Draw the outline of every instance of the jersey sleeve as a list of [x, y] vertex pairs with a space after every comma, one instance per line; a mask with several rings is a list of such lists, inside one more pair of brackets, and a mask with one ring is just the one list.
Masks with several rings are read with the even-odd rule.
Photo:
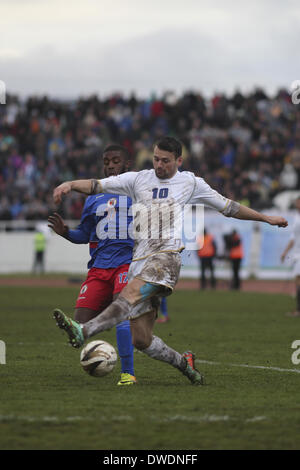
[[216, 210], [222, 213], [228, 206], [231, 201], [211, 188], [204, 180], [204, 179], [199, 177], [195, 177], [194, 188], [191, 198], [188, 202], [191, 204], [202, 204], [208, 207]]
[[136, 177], [137, 179], [138, 172], [127, 172], [121, 174], [117, 176], [112, 176], [99, 180], [101, 187], [101, 191], [104, 193], [109, 193], [122, 195], [126, 195], [134, 200], [134, 188]]

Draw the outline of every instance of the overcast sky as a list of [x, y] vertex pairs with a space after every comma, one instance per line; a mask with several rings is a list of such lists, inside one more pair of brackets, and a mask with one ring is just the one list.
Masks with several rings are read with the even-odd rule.
[[96, 93], [102, 96], [114, 91], [122, 91], [127, 94], [134, 90], [140, 96], [149, 96], [151, 91], [162, 92], [171, 88], [179, 93], [188, 89], [199, 90], [208, 96], [217, 91], [230, 93], [237, 88], [247, 92], [257, 86], [263, 86], [269, 93], [273, 93], [280, 87], [289, 87], [293, 81], [300, 78], [300, 0], [92, 0], [0, 0], [0, 79], [6, 83], [7, 90], [24, 96], [35, 93], [63, 97], [74, 97]]

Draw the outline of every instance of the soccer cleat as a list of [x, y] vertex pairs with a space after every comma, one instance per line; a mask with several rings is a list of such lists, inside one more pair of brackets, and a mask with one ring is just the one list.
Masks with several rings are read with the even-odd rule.
[[121, 373], [121, 378], [117, 385], [123, 386], [126, 385], [133, 385], [137, 383], [136, 377], [127, 373]]
[[185, 358], [186, 362], [186, 367], [182, 372], [184, 375], [188, 377], [192, 384], [197, 385], [203, 385], [204, 383], [204, 378], [202, 374], [196, 369], [194, 364], [195, 362], [195, 356], [191, 351], [187, 351], [182, 354], [183, 358]]
[[59, 309], [54, 309], [53, 316], [56, 321], [57, 326], [62, 329], [66, 332], [69, 338], [69, 343], [75, 348], [80, 348], [84, 343], [84, 338], [82, 329], [80, 324], [70, 318], [66, 315]]

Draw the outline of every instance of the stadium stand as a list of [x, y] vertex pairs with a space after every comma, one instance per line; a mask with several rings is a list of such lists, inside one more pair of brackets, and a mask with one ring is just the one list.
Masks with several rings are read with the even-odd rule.
[[[231, 98], [220, 93], [207, 100], [200, 93], [187, 92], [178, 97], [172, 92], [167, 92], [160, 98], [139, 99], [133, 94], [127, 98], [117, 94], [104, 99], [94, 96], [67, 102], [47, 97], [30, 97], [24, 101], [16, 96], [8, 96], [6, 106], [0, 106], [0, 220], [42, 220], [55, 210], [52, 200], [52, 189], [63, 180], [89, 178], [96, 175], [102, 176], [98, 156], [105, 145], [111, 142], [117, 142], [127, 147], [133, 157], [135, 170], [139, 170], [152, 167], [152, 143], [163, 134], [174, 135], [184, 143], [184, 163], [182, 169], [190, 170], [203, 177], [213, 188], [229, 197], [257, 209], [272, 207], [272, 199], [281, 192], [287, 190], [300, 190], [300, 107], [292, 104], [288, 91], [281, 90], [271, 98], [260, 88], [247, 95], [237, 91]], [[81, 196], [74, 196], [65, 200], [61, 213], [65, 219], [79, 219], [84, 201]]]

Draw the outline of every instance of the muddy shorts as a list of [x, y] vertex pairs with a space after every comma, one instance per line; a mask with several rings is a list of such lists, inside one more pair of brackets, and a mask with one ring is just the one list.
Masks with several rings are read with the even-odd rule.
[[168, 253], [159, 253], [140, 260], [134, 261], [131, 264], [128, 273], [128, 283], [135, 278], [141, 279], [147, 283], [143, 288], [141, 292], [141, 298], [133, 307], [129, 318], [135, 318], [155, 309], [157, 309], [160, 303], [161, 297], [170, 295], [178, 280], [181, 266], [181, 258], [179, 253], [175, 252]]

